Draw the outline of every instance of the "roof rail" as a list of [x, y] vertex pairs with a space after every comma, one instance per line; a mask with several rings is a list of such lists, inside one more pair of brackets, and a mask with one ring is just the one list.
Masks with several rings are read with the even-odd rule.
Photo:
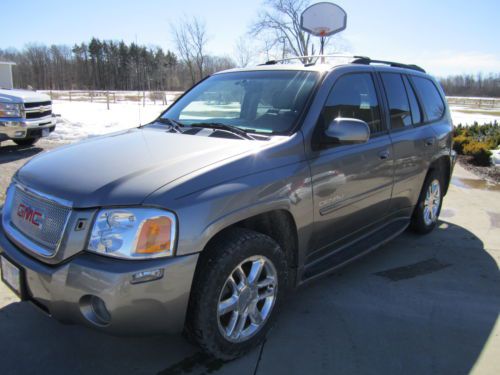
[[307, 66], [316, 64], [318, 60], [326, 58], [349, 58], [354, 59], [367, 58], [363, 56], [355, 56], [348, 54], [328, 54], [326, 55], [318, 55], [298, 56], [287, 58], [275, 60], [270, 60], [264, 63], [258, 65], [274, 65], [280, 63], [284, 63], [293, 60], [299, 60]]
[[422, 68], [416, 65], [412, 64], [404, 64], [396, 62], [381, 60], [375, 60], [371, 59], [368, 57], [359, 57], [352, 61], [352, 63], [357, 64], [363, 64], [368, 65], [373, 63], [378, 64], [383, 64], [388, 65], [392, 67], [404, 68], [418, 71], [423, 73], [427, 72]]
[[306, 66], [311, 66], [316, 64], [320, 58], [323, 63], [325, 58], [348, 58], [352, 59], [349, 63], [358, 64], [362, 64], [369, 65], [373, 63], [378, 64], [383, 64], [388, 65], [392, 67], [404, 68], [418, 71], [423, 73], [427, 73], [424, 69], [416, 65], [412, 64], [404, 64], [396, 62], [381, 60], [377, 60], [364, 56], [359, 56], [347, 54], [342, 54], [319, 55], [297, 56], [283, 59], [275, 60], [270, 60], [264, 63], [258, 65], [275, 65], [280, 63], [282, 64], [289, 61], [294, 60], [299, 60]]

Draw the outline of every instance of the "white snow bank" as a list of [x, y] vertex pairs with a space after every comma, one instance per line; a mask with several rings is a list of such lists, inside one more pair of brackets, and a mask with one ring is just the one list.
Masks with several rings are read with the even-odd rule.
[[48, 137], [48, 140], [57, 141], [72, 142], [89, 137], [105, 134], [138, 126], [149, 122], [155, 119], [166, 107], [159, 104], [158, 105], [148, 104], [144, 107], [136, 102], [123, 102], [115, 104], [110, 104], [110, 110], [107, 110], [106, 103], [73, 102], [53, 100], [53, 113], [61, 115], [57, 120], [56, 130]]

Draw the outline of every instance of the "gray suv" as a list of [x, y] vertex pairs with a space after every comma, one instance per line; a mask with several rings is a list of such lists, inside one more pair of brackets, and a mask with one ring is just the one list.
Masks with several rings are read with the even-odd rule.
[[418, 233], [427, 233], [435, 228], [454, 164], [449, 110], [440, 86], [419, 67], [355, 57], [348, 64], [288, 64], [272, 61], [260, 66], [217, 73], [196, 84], [150, 124], [59, 148], [34, 158], [16, 173], [7, 192], [0, 229], [2, 280], [22, 298], [62, 322], [78, 323], [111, 333], [173, 333], [182, 331], [209, 354], [225, 360], [235, 358], [262, 341], [289, 290], [330, 272], [375, 249], [410, 227]]

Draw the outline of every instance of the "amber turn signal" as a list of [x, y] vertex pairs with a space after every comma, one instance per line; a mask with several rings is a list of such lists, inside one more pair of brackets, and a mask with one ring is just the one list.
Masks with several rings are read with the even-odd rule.
[[167, 217], [158, 217], [146, 220], [142, 225], [138, 238], [136, 249], [136, 254], [149, 254], [167, 252], [171, 250], [171, 239], [172, 221]]

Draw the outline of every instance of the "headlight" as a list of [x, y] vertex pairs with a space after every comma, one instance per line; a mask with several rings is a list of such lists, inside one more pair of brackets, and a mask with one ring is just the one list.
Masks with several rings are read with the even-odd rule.
[[24, 109], [22, 104], [2, 103], [0, 103], [0, 117], [9, 117], [16, 118], [23, 117], [24, 113]]
[[153, 208], [117, 208], [115, 209], [103, 209], [99, 211], [89, 241], [88, 250], [113, 257], [129, 259], [141, 259], [165, 257], [173, 255], [176, 231], [176, 219], [174, 214], [164, 210]]

